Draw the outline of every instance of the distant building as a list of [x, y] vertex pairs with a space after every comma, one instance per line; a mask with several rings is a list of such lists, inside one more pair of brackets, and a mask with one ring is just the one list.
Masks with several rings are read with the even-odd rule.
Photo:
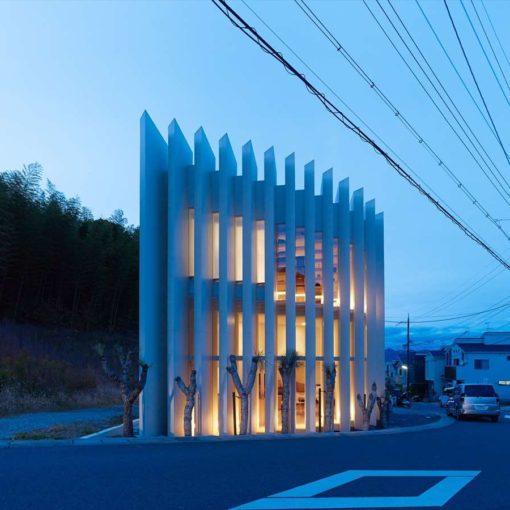
[[426, 352], [425, 357], [425, 379], [427, 383], [427, 397], [430, 399], [437, 399], [441, 394], [444, 387], [445, 357], [445, 353], [444, 348], [440, 350], [431, 350]]
[[502, 399], [510, 401], [510, 332], [486, 332], [479, 338], [458, 338], [445, 350], [445, 384], [449, 385], [457, 383], [491, 383]]
[[402, 387], [406, 385], [407, 381], [407, 372], [405, 368], [405, 364], [402, 360], [402, 358], [398, 352], [393, 349], [389, 348], [385, 350], [385, 375], [386, 379], [392, 387]]
[[191, 370], [196, 369], [198, 396], [193, 418], [194, 435], [232, 435], [239, 406], [227, 368], [230, 354], [238, 359], [242, 378], [248, 379], [252, 356], [259, 354], [262, 360], [250, 398], [250, 432], [271, 433], [281, 429], [282, 383], [277, 369], [279, 361], [287, 352], [296, 351], [300, 362], [291, 385], [291, 430], [316, 431], [325, 366], [337, 366], [334, 406], [335, 425], [348, 432], [352, 421], [357, 429], [363, 425], [363, 411], [355, 398], [368, 396], [375, 381], [380, 395], [384, 392], [384, 299], [383, 214], [376, 213], [374, 200], [365, 202], [362, 188], [350, 193], [347, 178], [334, 186], [332, 169], [321, 174], [321, 190], [315, 190], [316, 179], [313, 161], [304, 166], [304, 189], [296, 189], [296, 167], [293, 153], [286, 158], [280, 175], [285, 175], [285, 183], [277, 184], [277, 161], [272, 147], [264, 153], [261, 172], [251, 142], [244, 144], [239, 166], [227, 135], [221, 137], [216, 155], [202, 128], [196, 132], [190, 147], [175, 120], [170, 124], [167, 137], [162, 136], [146, 112], [141, 120], [140, 317], [140, 354], [151, 367], [141, 401], [141, 434], [146, 436], [183, 434], [184, 398], [173, 383], [177, 375], [188, 381]]

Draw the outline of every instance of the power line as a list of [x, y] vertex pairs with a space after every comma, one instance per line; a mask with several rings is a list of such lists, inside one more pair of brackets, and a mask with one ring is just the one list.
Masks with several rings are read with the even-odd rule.
[[[470, 0], [473, 9], [487, 41], [502, 76], [508, 89], [510, 90], [510, 86], [506, 77], [505, 73], [502, 68], [493, 46], [482, 21], [475, 4], [472, 0]], [[465, 13], [467, 12], [463, 5]], [[468, 17], [469, 19], [469, 14]]]
[[[502, 311], [502, 309], [510, 307], [510, 302], [509, 302], [497, 307], [462, 315], [448, 317], [433, 319], [414, 321], [412, 320], [413, 324], [420, 324], [433, 323], [444, 322], [466, 318], [471, 317], [477, 316], [491, 312], [494, 312], [495, 310]], [[397, 325], [401, 324], [405, 321], [392, 321], [386, 320], [385, 323], [391, 323]]]
[[485, 12], [487, 18], [501, 50], [509, 67], [510, 67], [510, 61], [506, 53], [502, 44], [488, 12], [486, 8], [485, 4], [483, 0], [480, 1], [480, 2]]
[[[395, 116], [413, 136], [418, 142], [422, 146], [426, 149], [448, 176], [468, 198], [471, 203], [477, 207], [486, 218], [504, 235], [507, 240], [510, 240], [509, 236], [506, 232], [501, 230], [501, 225], [487, 210], [434, 150], [424, 138], [413, 126], [406, 117], [377, 85], [364, 69], [346, 49], [337, 38], [307, 3], [303, 0], [294, 0], [296, 4], [305, 15], [317, 28], [326, 38], [340, 55], [342, 55], [351, 66], [376, 94]], [[251, 8], [247, 6], [253, 12]]]
[[455, 73], [461, 82], [465, 90], [469, 96], [489, 129], [493, 134], [497, 141], [496, 134], [492, 126], [476, 100], [470, 90], [455, 64], [449, 54], [439, 36], [433, 26], [430, 20], [422, 7], [419, 2], [419, 0], [415, 0], [416, 4], [423, 16], [428, 26], [432, 32], [437, 42], [441, 48], [444, 54], [448, 60]]
[[471, 329], [476, 328], [480, 326], [488, 319], [495, 317], [506, 309], [504, 304], [500, 306], [496, 306], [508, 299], [508, 295], [495, 303], [493, 308], [485, 313], [485, 317], [483, 319], [477, 318], [474, 323], [468, 321], [468, 328]]
[[[502, 190], [508, 197], [510, 194], [497, 177], [457, 117], [409, 46], [406, 42], [380, 2], [376, 0], [379, 7], [397, 35], [407, 50], [454, 120], [458, 126], [499, 186], [494, 183], [463, 139], [456, 130], [423, 84], [382, 25], [366, 0], [362, 1], [375, 21], [418, 83], [432, 102], [440, 114], [489, 181], [494, 188], [507, 204], [510, 205], [508, 199], [503, 195]], [[406, 31], [433, 75], [469, 131], [476, 141], [487, 158], [506, 184], [510, 186], [470, 127], [460, 111], [457, 107], [416, 43], [410, 34], [403, 22], [399, 17], [400, 22]]]
[[[353, 110], [319, 74], [314, 71], [307, 62], [303, 60], [289, 44], [277, 33], [271, 27], [245, 0], [241, 0], [245, 7], [250, 10], [255, 17], [281, 42], [311, 74], [317, 78], [336, 99], [350, 112], [365, 128], [368, 131], [398, 160], [424, 187], [428, 189], [430, 193], [436, 197], [438, 201], [443, 203], [446, 209], [459, 218], [464, 223], [468, 225], [471, 230], [475, 231], [439, 194], [403, 160], [364, 120]], [[509, 240], [509, 237], [505, 230], [501, 228], [498, 220], [494, 219], [503, 235]], [[490, 220], [488, 214], [484, 209], [484, 215]]]
[[[479, 36], [477, 31], [465, 6], [463, 1], [461, 0], [461, 5], [473, 32], [478, 43], [496, 81], [500, 90], [504, 97], [508, 105], [510, 106], [510, 102], [497, 75], [493, 66], [482, 43]], [[508, 83], [503, 72], [502, 74], [508, 88]], [[496, 56], [496, 60], [499, 66], [499, 61]], [[475, 12], [478, 17], [478, 14], [475, 7]], [[482, 24], [482, 28], [485, 34], [486, 34], [483, 26]], [[489, 40], [489, 45], [492, 47]], [[478, 18], [481, 24], [479, 16]]]
[[480, 246], [505, 267], [510, 271], [510, 265], [487, 244], [453, 215], [427, 191], [385, 151], [358, 126], [329, 100], [324, 93], [320, 92], [307, 78], [285, 59], [282, 53], [277, 51], [224, 0], [211, 0], [214, 5], [229, 19], [234, 26], [240, 30], [264, 51], [278, 62], [292, 75], [298, 78], [306, 87], [309, 92], [316, 97], [329, 112], [348, 129], [354, 133], [363, 141], [367, 143], [379, 154], [383, 157], [390, 166], [410, 184], [429, 200], [437, 209], [453, 223], [468, 237]]
[[[477, 142], [502, 179], [509, 188], [510, 185], [502, 173], [498, 169], [469, 125], [449, 94], [439, 78], [436, 74], [410, 32], [409, 31], [390, 0], [387, 0], [391, 8], [421, 56], [444, 92], [463, 121], [466, 126]], [[492, 120], [488, 109], [487, 112], [494, 128], [498, 142], [503, 152], [508, 163], [510, 164], [510, 159], [500, 137], [495, 125]], [[380, 7], [384, 11], [378, 0], [376, 0]]]
[[[490, 272], [476, 281], [471, 285], [465, 289], [459, 292], [441, 304], [436, 306], [432, 309], [422, 314], [418, 315], [418, 317], [426, 315], [437, 312], [437, 311], [449, 308], [455, 303], [467, 297], [472, 294], [491, 281], [492, 281], [504, 271], [504, 269], [498, 266], [496, 267], [500, 269], [493, 275], [494, 270]], [[486, 279], [488, 275], [490, 278]]]
[[469, 69], [471, 75], [486, 111], [489, 118], [494, 128], [497, 137], [508, 161], [510, 162], [509, 156], [504, 148], [500, 137], [488, 107], [473, 70], [459, 34], [446, 0], [443, 0], [445, 6], [452, 26], [454, 30], [455, 34], [465, 60]]

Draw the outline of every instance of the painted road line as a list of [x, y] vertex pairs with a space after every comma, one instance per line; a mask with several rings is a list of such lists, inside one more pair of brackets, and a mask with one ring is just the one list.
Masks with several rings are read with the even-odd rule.
[[[269, 510], [302, 509], [387, 508], [441, 507], [478, 475], [481, 471], [451, 471], [437, 470], [433, 471], [415, 470], [349, 470], [334, 475], [239, 506], [231, 510]], [[416, 496], [350, 497], [315, 497], [322, 493], [364, 477], [438, 477], [442, 479], [420, 495]]]

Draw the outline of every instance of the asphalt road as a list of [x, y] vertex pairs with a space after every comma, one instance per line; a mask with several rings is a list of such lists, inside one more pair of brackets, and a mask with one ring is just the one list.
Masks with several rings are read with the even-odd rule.
[[[458, 422], [441, 429], [401, 434], [363, 436], [358, 433], [354, 437], [308, 438], [289, 440], [205, 442], [151, 445], [68, 446], [46, 447], [18, 447], [0, 450], [0, 507], [11, 510], [80, 509], [108, 510], [151, 509], [229, 509], [348, 470], [453, 470], [481, 471], [442, 507], [446, 510], [510, 510], [510, 419], [503, 419], [497, 424], [486, 421]], [[419, 477], [363, 478], [316, 496], [350, 497], [413, 496], [420, 494], [442, 479], [439, 475]]]

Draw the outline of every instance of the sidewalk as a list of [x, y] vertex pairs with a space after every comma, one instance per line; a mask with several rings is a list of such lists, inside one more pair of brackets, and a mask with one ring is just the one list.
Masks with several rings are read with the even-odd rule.
[[83, 422], [106, 421], [117, 416], [121, 416], [123, 411], [122, 406], [116, 406], [107, 408], [90, 408], [65, 411], [47, 412], [37, 412], [11, 416], [0, 418], [0, 439], [11, 439], [15, 434], [31, 432], [48, 428], [52, 426]]
[[[375, 429], [367, 431], [358, 431], [347, 433], [301, 433], [284, 435], [280, 433], [266, 434], [258, 434], [243, 436], [205, 436], [188, 438], [178, 437], [152, 437], [148, 438], [140, 437], [129, 438], [105, 436], [105, 431], [82, 438], [61, 440], [36, 440], [0, 441], [0, 448], [13, 448], [28, 446], [63, 446], [112, 445], [135, 444], [141, 445], [150, 444], [167, 444], [217, 442], [249, 441], [293, 440], [308, 439], [313, 438], [318, 440], [335, 437], [347, 437], [352, 438], [379, 435], [398, 434], [410, 432], [416, 432], [445, 427], [453, 423], [453, 420], [440, 413], [440, 409], [434, 405], [424, 404], [418, 404], [410, 409], [394, 409], [390, 421], [390, 427], [383, 429]], [[108, 431], [112, 434], [120, 432], [120, 427], [115, 427]]]

